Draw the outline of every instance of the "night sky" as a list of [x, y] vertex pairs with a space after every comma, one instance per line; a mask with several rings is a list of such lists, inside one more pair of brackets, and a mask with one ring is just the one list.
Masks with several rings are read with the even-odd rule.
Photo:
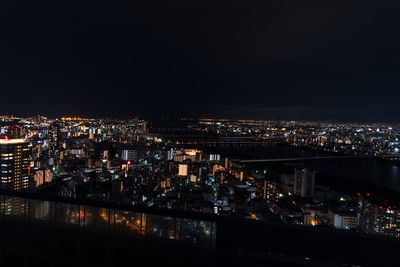
[[400, 3], [395, 0], [341, 0], [337, 1], [265, 0], [161, 1], [105, 0], [53, 1], [32, 1], [8, 3], [0, 9], [1, 36], [0, 43], [0, 83], [1, 89], [0, 114], [42, 114], [52, 116], [67, 115], [127, 117], [132, 116], [220, 116], [238, 118], [400, 122]]

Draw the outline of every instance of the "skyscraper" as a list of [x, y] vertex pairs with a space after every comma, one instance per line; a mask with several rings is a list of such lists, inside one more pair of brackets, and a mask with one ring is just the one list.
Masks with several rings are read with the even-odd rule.
[[0, 139], [0, 164], [1, 186], [2, 189], [14, 190], [18, 191], [30, 189], [29, 188], [31, 184], [30, 179], [30, 161], [29, 157], [30, 155], [30, 151], [29, 144], [21, 138], [13, 139], [8, 138], [6, 135], [4, 139]]
[[294, 185], [294, 193], [302, 197], [308, 197], [306, 198], [312, 197], [314, 196], [315, 176], [315, 171], [313, 172], [308, 171], [305, 169], [301, 170], [295, 170]]
[[54, 149], [57, 149], [60, 145], [60, 131], [59, 124], [56, 122], [52, 124], [49, 130], [49, 142], [50, 146]]

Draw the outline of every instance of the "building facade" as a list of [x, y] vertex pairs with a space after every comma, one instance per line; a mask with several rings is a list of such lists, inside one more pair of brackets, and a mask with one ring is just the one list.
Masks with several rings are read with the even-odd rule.
[[1, 185], [1, 189], [13, 190], [17, 191], [28, 190], [32, 185], [30, 177], [30, 149], [29, 144], [22, 139], [10, 139], [7, 137], [0, 140], [0, 163]]
[[305, 169], [301, 170], [295, 170], [294, 185], [294, 193], [299, 196], [309, 198], [314, 196], [315, 178], [315, 171], [311, 172]]

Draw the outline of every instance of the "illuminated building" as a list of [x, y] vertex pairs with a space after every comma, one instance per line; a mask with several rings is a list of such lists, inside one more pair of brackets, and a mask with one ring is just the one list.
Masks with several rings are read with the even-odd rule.
[[218, 154], [210, 154], [209, 156], [209, 160], [212, 161], [220, 161], [220, 155]]
[[377, 219], [378, 215], [377, 217], [378, 208], [370, 202], [362, 198], [359, 203], [360, 207], [360, 229], [362, 232], [369, 233], [379, 233], [379, 222]]
[[169, 159], [172, 155], [174, 161], [178, 162], [182, 162], [186, 160], [197, 161], [201, 161], [202, 157], [201, 151], [200, 150], [192, 149], [185, 149], [184, 151], [180, 151], [180, 150], [175, 151], [171, 150], [172, 151], [168, 152], [168, 157]]
[[223, 167], [227, 170], [229, 170], [231, 166], [231, 160], [230, 162], [229, 158], [226, 158], [224, 159], [224, 163]]
[[34, 179], [36, 186], [42, 185], [44, 183], [51, 182], [53, 179], [53, 174], [51, 170], [47, 169], [48, 170], [39, 170], [35, 173], [34, 178]]
[[190, 178], [190, 182], [196, 183], [197, 181], [197, 176], [195, 175], [191, 175]]
[[2, 189], [14, 190], [18, 191], [30, 189], [30, 151], [29, 144], [22, 139], [10, 139], [7, 137], [4, 139], [0, 139], [0, 159], [1, 185]]
[[187, 176], [188, 174], [188, 165], [184, 164], [179, 164], [179, 170], [178, 175], [181, 176]]
[[138, 159], [138, 152], [135, 150], [122, 150], [121, 157], [122, 160], [126, 161], [130, 160], [128, 161], [134, 161]]
[[167, 153], [167, 160], [173, 160], [175, 153], [175, 151], [172, 147]]
[[188, 155], [195, 156], [195, 155], [200, 153], [202, 152], [201, 150], [193, 149], [186, 149], [184, 150], [186, 155]]
[[281, 188], [280, 188], [278, 183], [273, 182], [271, 179], [267, 178], [263, 179], [256, 179], [255, 182], [257, 185], [258, 190], [257, 191], [257, 195], [259, 198], [263, 198], [269, 202], [275, 202], [279, 200], [281, 192]]
[[357, 229], [359, 225], [359, 220], [358, 215], [352, 212], [337, 212], [339, 213], [334, 213], [330, 214], [331, 219], [334, 227], [340, 229]]
[[315, 171], [313, 172], [308, 171], [305, 169], [301, 170], [295, 170], [294, 185], [294, 193], [302, 197], [313, 197], [314, 195], [315, 179]]
[[360, 210], [360, 231], [371, 234], [381, 234], [393, 236], [400, 237], [400, 212], [396, 209], [389, 206], [387, 207], [379, 206], [373, 203], [365, 198], [361, 197], [359, 202]]
[[53, 148], [57, 148], [59, 146], [60, 142], [60, 132], [59, 125], [57, 124], [55, 124], [51, 126], [49, 133], [49, 138], [50, 146]]
[[109, 150], [104, 150], [103, 153], [103, 159], [108, 159], [106, 160], [110, 159], [109, 154]]
[[223, 171], [224, 169], [221, 165], [215, 164], [213, 166], [212, 175], [214, 176], [217, 171]]
[[196, 161], [198, 157], [197, 155], [191, 155], [182, 154], [178, 155], [174, 155], [173, 160], [177, 162], [182, 162], [186, 160]]

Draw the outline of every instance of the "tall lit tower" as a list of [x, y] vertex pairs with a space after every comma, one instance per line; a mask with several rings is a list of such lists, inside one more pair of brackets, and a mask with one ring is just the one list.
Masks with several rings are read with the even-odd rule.
[[30, 161], [29, 157], [30, 155], [30, 151], [29, 144], [21, 138], [17, 138], [11, 139], [7, 136], [0, 139], [0, 166], [1, 188], [4, 189], [20, 191], [29, 189], [31, 184], [30, 181]]

